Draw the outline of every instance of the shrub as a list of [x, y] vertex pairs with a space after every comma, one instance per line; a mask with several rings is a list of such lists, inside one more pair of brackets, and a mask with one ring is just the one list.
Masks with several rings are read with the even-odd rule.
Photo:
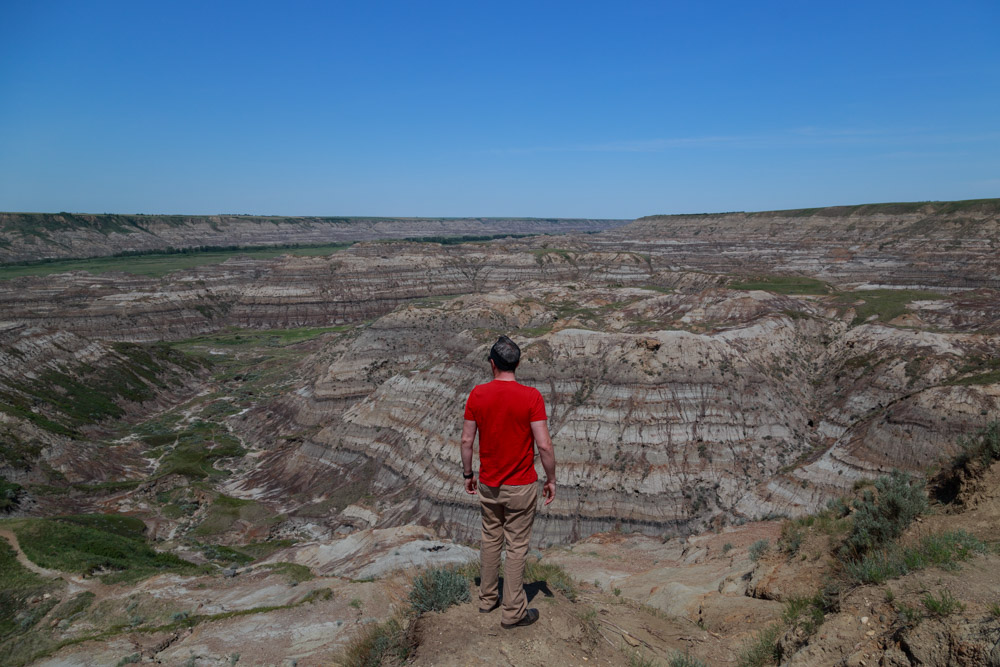
[[365, 626], [361, 633], [346, 646], [343, 653], [334, 663], [348, 667], [379, 667], [386, 661], [403, 662], [409, 655], [411, 646], [405, 629], [399, 618], [392, 618], [384, 622]]
[[755, 634], [750, 640], [743, 644], [739, 654], [737, 663], [739, 667], [762, 667], [769, 664], [778, 662], [781, 656], [778, 641], [782, 628], [780, 624], [774, 624]]
[[9, 512], [16, 508], [19, 503], [23, 490], [20, 485], [9, 481], [0, 476], [0, 512]]
[[686, 653], [675, 653], [670, 659], [668, 663], [668, 667], [707, 667], [705, 662], [699, 659], [693, 657]]
[[1000, 603], [996, 602], [992, 602], [988, 607], [988, 613], [995, 618], [1000, 618]]
[[731, 550], [732, 550], [733, 546], [731, 543], [728, 542], [723, 545], [722, 550], [722, 554], [726, 554]]
[[779, 542], [779, 547], [782, 552], [790, 556], [796, 554], [800, 548], [805, 538], [805, 531], [793, 521], [786, 521], [782, 526], [781, 536]]
[[897, 606], [898, 620], [904, 625], [914, 625], [920, 621], [922, 617], [921, 612], [916, 608], [903, 603], [902, 603]]
[[965, 467], [971, 462], [977, 462], [986, 468], [995, 460], [1000, 459], [1000, 420], [995, 420], [969, 438], [960, 439], [961, 452], [953, 459], [953, 467]]
[[824, 621], [824, 601], [821, 593], [811, 597], [792, 597], [787, 600], [782, 615], [783, 621], [789, 626], [801, 628], [810, 637]]
[[937, 616], [944, 617], [956, 612], [964, 610], [965, 605], [956, 599], [949, 590], [946, 589], [941, 591], [940, 596], [936, 597], [931, 593], [927, 593], [922, 599], [923, 606], [931, 613]]
[[895, 471], [889, 476], [879, 477], [874, 484], [876, 493], [866, 489], [862, 498], [853, 502], [854, 511], [852, 529], [841, 550], [842, 557], [851, 560], [859, 559], [869, 552], [888, 545], [898, 538], [914, 519], [926, 510], [927, 504], [923, 482], [915, 480], [905, 473]]
[[443, 611], [452, 605], [470, 600], [469, 587], [467, 579], [453, 568], [435, 568], [425, 571], [415, 579], [409, 596], [409, 600], [414, 610], [420, 613], [428, 611]]
[[749, 553], [750, 559], [754, 562], [756, 562], [767, 553], [770, 547], [769, 540], [762, 539], [756, 541], [749, 546]]

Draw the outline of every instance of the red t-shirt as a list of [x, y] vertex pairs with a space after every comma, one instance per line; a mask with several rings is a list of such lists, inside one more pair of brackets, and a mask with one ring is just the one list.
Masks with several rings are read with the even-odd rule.
[[515, 381], [494, 380], [486, 384], [478, 385], [470, 392], [465, 409], [465, 420], [475, 420], [479, 434], [480, 481], [487, 486], [496, 487], [502, 485], [523, 485], [535, 482], [538, 478], [534, 465], [534, 442], [530, 422], [547, 420], [543, 397], [537, 389], [519, 384]]

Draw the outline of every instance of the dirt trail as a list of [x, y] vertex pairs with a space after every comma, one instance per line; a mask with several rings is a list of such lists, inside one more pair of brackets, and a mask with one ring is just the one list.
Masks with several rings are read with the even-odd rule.
[[0, 537], [5, 538], [14, 550], [18, 561], [27, 569], [48, 579], [61, 579], [67, 582], [67, 593], [71, 595], [81, 591], [88, 591], [98, 596], [102, 596], [107, 593], [108, 587], [97, 580], [88, 580], [81, 577], [42, 567], [31, 561], [22, 550], [15, 533], [5, 529], [0, 529]]

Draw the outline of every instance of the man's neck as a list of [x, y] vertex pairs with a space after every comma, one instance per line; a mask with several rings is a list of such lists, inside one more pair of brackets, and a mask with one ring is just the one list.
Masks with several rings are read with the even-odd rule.
[[493, 374], [493, 379], [497, 381], [516, 381], [515, 373], [512, 371], [501, 371], [494, 369]]

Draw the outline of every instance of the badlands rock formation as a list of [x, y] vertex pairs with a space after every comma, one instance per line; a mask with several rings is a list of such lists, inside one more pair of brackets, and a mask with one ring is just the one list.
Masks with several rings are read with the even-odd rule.
[[[114, 663], [134, 651], [176, 662], [196, 652], [223, 663], [237, 647], [224, 636], [253, 635], [246, 652], [265, 664], [292, 655], [322, 663], [368, 618], [385, 618], [404, 596], [406, 568], [436, 563], [462, 563], [474, 555], [459, 542], [475, 540], [477, 505], [460, 487], [458, 438], [464, 399], [474, 384], [489, 380], [485, 352], [499, 333], [511, 334], [523, 347], [522, 379], [545, 396], [559, 464], [559, 496], [536, 524], [535, 545], [580, 577], [673, 616], [660, 630], [678, 641], [712, 643], [710, 632], [740, 634], [778, 616], [777, 600], [799, 591], [762, 565], [748, 566], [747, 546], [760, 537], [774, 539], [778, 526], [753, 520], [813, 512], [863, 480], [897, 468], [919, 473], [956, 451], [960, 439], [1000, 414], [1000, 297], [997, 254], [998, 205], [996, 201], [812, 211], [649, 218], [605, 233], [513, 239], [457, 245], [408, 242], [358, 243], [324, 257], [239, 258], [150, 278], [122, 271], [96, 274], [82, 271], [0, 281], [0, 489], [13, 517], [115, 512], [140, 517], [156, 547], [218, 571], [217, 577], [161, 574], [133, 591], [97, 588], [115, 625], [146, 628], [135, 642], [119, 630], [112, 641], [72, 644], [59, 655]], [[97, 614], [53, 618], [32, 635], [4, 645], [22, 660], [103, 630]], [[81, 249], [106, 234], [112, 251], [146, 233], [102, 228], [106, 220], [65, 247]], [[171, 245], [219, 243], [186, 223], [172, 227]], [[642, 607], [627, 632], [657, 625]], [[174, 614], [195, 613], [201, 630], [188, 632]], [[725, 663], [735, 652], [716, 644], [705, 656]], [[845, 617], [843, 637], [868, 636]], [[313, 619], [314, 602], [335, 620]], [[278, 571], [310, 579], [279, 582]], [[46, 609], [41, 593], [29, 609]], [[572, 625], [571, 611], [552, 615]], [[840, 644], [821, 650], [848, 655]]]
[[[282, 390], [244, 400], [246, 410], [229, 424], [259, 454], [227, 482], [228, 493], [271, 503], [278, 511], [319, 516], [345, 485], [378, 498], [373, 508], [389, 526], [418, 520], [461, 539], [473, 538], [476, 506], [455, 481], [461, 406], [471, 386], [486, 379], [485, 350], [498, 333], [512, 333], [525, 347], [521, 378], [544, 392], [560, 462], [561, 500], [546, 513], [534, 536], [540, 544], [567, 542], [618, 526], [654, 534], [686, 534], [709, 525], [812, 511], [862, 478], [897, 468], [918, 471], [953, 451], [958, 437], [995, 416], [1000, 395], [994, 375], [998, 362], [996, 267], [997, 203], [914, 206], [912, 211], [842, 210], [644, 219], [623, 230], [560, 239], [545, 237], [453, 246], [420, 243], [360, 244], [323, 258], [239, 259], [156, 278], [80, 272], [7, 281], [0, 286], [0, 302], [10, 325], [42, 336], [71, 335], [92, 343], [174, 341], [238, 329], [337, 327], [288, 373]], [[920, 291], [871, 290], [877, 284], [915, 287], [909, 276], [919, 257], [936, 263], [937, 271], [921, 272]], [[842, 286], [786, 274], [807, 258], [815, 274]], [[30, 440], [32, 427], [14, 416], [10, 430]], [[830, 249], [845, 243], [854, 250], [850, 262]], [[869, 262], [880, 246], [896, 260]], [[335, 514], [325, 517], [333, 531], [342, 519]], [[723, 269], [747, 271], [744, 277], [719, 272]]]

